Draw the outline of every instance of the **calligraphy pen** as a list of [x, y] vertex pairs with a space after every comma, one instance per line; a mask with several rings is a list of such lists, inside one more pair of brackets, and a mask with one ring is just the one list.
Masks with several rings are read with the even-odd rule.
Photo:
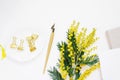
[[46, 58], [44, 67], [43, 71], [43, 75], [45, 73], [47, 64], [48, 62], [49, 57], [52, 45], [54, 37], [54, 35], [55, 27], [54, 29], [55, 24], [53, 24], [52, 28], [51, 26], [52, 31], [50, 37], [49, 44], [48, 45]]

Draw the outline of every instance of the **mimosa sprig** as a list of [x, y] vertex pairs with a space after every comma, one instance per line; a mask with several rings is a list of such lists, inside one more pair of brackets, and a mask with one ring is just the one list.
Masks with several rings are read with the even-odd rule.
[[[99, 66], [100, 64], [97, 63], [99, 63], [99, 59], [97, 55], [92, 53], [92, 51], [96, 50], [97, 48], [96, 46], [92, 46], [98, 39], [98, 37], [95, 37], [96, 31], [96, 30], [94, 27], [91, 33], [87, 34], [87, 28], [82, 28], [81, 31], [78, 31], [79, 25], [80, 23], [78, 22], [77, 24], [74, 20], [73, 22], [68, 30], [67, 35], [67, 40], [62, 42], [58, 43], [58, 49], [60, 53], [60, 56], [58, 66], [56, 69], [55, 67], [51, 70], [49, 70], [49, 73], [53, 80], [85, 80], [86, 76], [90, 74], [86, 74], [86, 72], [87, 72], [91, 73], [94, 69], [93, 70], [92, 67], [96, 69], [100, 67], [96, 67]], [[91, 67], [90, 70], [86, 70], [85, 72], [82, 72], [83, 67], [84, 67], [87, 66]], [[95, 65], [97, 64], [98, 65], [96, 66], [93, 65]], [[85, 75], [82, 75], [83, 74]], [[84, 78], [81, 78], [82, 77]]]

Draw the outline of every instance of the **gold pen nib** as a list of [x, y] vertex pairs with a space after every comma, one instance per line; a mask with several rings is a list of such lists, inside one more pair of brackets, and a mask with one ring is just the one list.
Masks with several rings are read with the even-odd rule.
[[55, 30], [54, 26], [55, 28], [55, 24], [53, 24], [51, 28], [53, 33]]

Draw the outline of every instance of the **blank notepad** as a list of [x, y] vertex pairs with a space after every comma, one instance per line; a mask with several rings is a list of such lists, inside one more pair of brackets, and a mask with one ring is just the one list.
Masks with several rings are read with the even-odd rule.
[[99, 55], [100, 58], [101, 68], [103, 80], [120, 80], [120, 61], [119, 63], [120, 59], [120, 48], [116, 48], [118, 49], [114, 49], [107, 51], [106, 52]]
[[120, 48], [120, 27], [106, 31], [106, 35], [110, 49], [116, 48]]

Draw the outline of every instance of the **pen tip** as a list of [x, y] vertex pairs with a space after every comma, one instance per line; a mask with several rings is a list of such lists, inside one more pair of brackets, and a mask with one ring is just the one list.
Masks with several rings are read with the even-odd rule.
[[54, 29], [55, 25], [54, 23], [51, 28], [54, 33], [55, 27]]

